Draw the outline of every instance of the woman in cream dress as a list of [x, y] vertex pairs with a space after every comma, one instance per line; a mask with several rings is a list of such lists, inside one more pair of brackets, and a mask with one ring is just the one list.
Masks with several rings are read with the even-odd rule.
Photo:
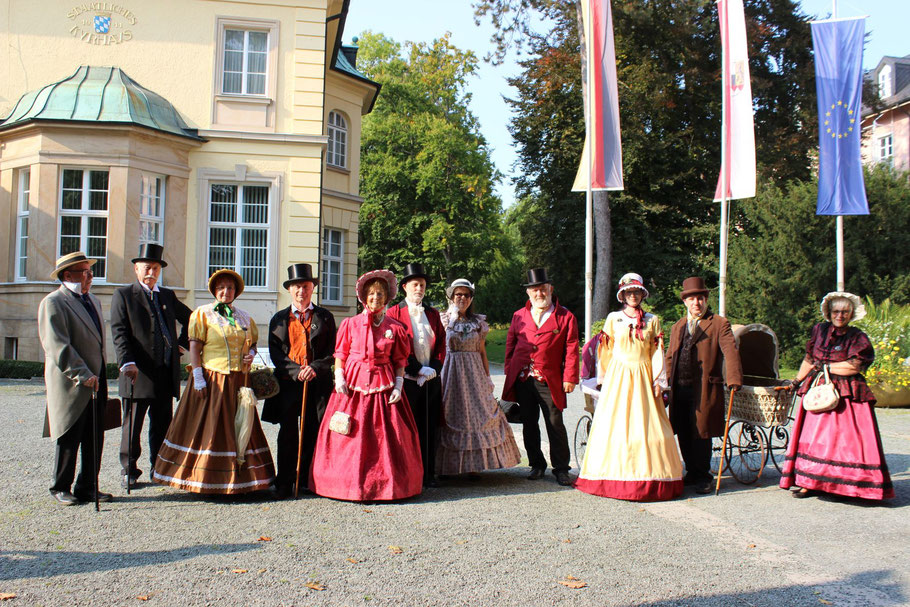
[[580, 473], [575, 487], [584, 492], [611, 498], [638, 501], [668, 500], [677, 497], [683, 490], [683, 468], [671, 426], [660, 395], [664, 385], [662, 332], [659, 318], [641, 309], [641, 301], [649, 295], [639, 275], [630, 273], [622, 276], [616, 298], [624, 304], [622, 311], [611, 313], [606, 319], [597, 352], [597, 376], [601, 389]]

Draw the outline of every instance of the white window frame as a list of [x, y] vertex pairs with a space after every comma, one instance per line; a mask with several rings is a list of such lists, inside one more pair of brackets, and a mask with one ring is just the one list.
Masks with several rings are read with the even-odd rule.
[[30, 179], [30, 168], [22, 168], [18, 172], [16, 237], [15, 246], [15, 261], [14, 280], [20, 282], [27, 280], [27, 264], [28, 256], [27, 252], [28, 238]]
[[878, 76], [879, 98], [885, 98], [890, 96], [893, 94], [892, 85], [892, 69], [890, 65], [884, 65], [880, 71]]
[[[274, 239], [272, 226], [276, 210], [272, 190], [267, 183], [247, 182], [232, 182], [225, 180], [214, 180], [209, 182], [206, 208], [207, 228], [207, 242], [205, 252], [205, 262], [207, 275], [211, 275], [216, 269], [227, 267], [244, 276], [245, 288], [252, 290], [263, 290], [269, 288], [273, 265], [270, 253], [273, 248]], [[245, 230], [264, 230], [266, 235], [265, 254], [265, 265], [261, 267], [265, 280], [260, 284], [254, 284], [244, 273], [242, 263], [242, 237]], [[234, 221], [215, 221], [211, 220], [212, 206], [212, 189], [217, 186], [237, 187], [236, 213]], [[233, 266], [226, 266], [212, 263], [212, 229], [235, 230], [233, 250]], [[262, 223], [241, 221], [246, 204], [246, 188], [266, 188], [268, 221]]]
[[878, 138], [878, 162], [891, 162], [893, 158], [893, 134], [889, 133]]
[[[279, 22], [275, 20], [225, 17], [217, 17], [216, 24], [215, 84], [214, 90], [216, 99], [246, 100], [257, 103], [266, 103], [277, 98], [278, 46], [279, 36]], [[226, 92], [224, 79], [225, 67], [225, 44], [228, 30], [245, 32], [244, 39], [244, 49], [241, 92]], [[263, 93], [247, 93], [248, 62], [249, 58], [247, 54], [249, 31], [267, 34], [265, 75], [264, 76], [265, 84]]]
[[[344, 232], [337, 228], [323, 227], [321, 264], [320, 273], [320, 304], [343, 306], [344, 292]], [[338, 255], [332, 254], [331, 248], [334, 243], [332, 237], [337, 235]], [[329, 269], [331, 265], [337, 263], [337, 272]], [[332, 290], [337, 290], [337, 297], [332, 299]], [[337, 279], [337, 285], [333, 283]]]
[[[110, 167], [99, 168], [95, 167], [62, 166], [60, 170], [60, 176], [58, 190], [58, 231], [56, 241], [57, 257], [63, 256], [61, 242], [64, 237], [62, 226], [65, 217], [80, 217], [80, 243], [77, 249], [84, 252], [88, 258], [103, 262], [103, 273], [99, 272], [100, 268], [97, 263], [92, 268], [96, 282], [106, 282], [108, 245], [110, 197]], [[81, 202], [82, 209], [63, 209], [64, 182], [65, 171], [82, 171]], [[90, 253], [88, 229], [90, 220], [95, 218], [101, 218], [105, 219], [104, 244], [104, 256], [93, 255]], [[107, 190], [91, 190], [91, 173], [105, 173], [108, 177]], [[91, 192], [103, 192], [106, 197], [106, 208], [102, 210], [93, 210], [89, 208]]]
[[327, 152], [327, 164], [332, 167], [348, 169], [348, 135], [349, 131], [347, 117], [341, 112], [333, 109], [329, 114], [327, 124], [327, 135], [328, 139]]
[[[150, 243], [164, 246], [165, 211], [167, 179], [165, 175], [155, 174], [141, 173], [139, 221], [139, 246]], [[149, 230], [145, 229], [146, 226], [157, 226], [157, 239], [147, 238]], [[152, 205], [152, 201], [157, 201], [158, 215], [147, 213]], [[153, 184], [161, 184], [156, 194], [153, 190]]]
[[[266, 96], [268, 88], [269, 62], [269, 32], [258, 29], [238, 28], [228, 28], [223, 29], [222, 40], [223, 44], [222, 51], [223, 55], [222, 66], [222, 94], [250, 96]], [[240, 74], [240, 90], [231, 91], [225, 90], [227, 70], [227, 53], [239, 51], [229, 51], [227, 47], [228, 32], [235, 32], [242, 35], [241, 65], [239, 72], [229, 72], [233, 74]], [[251, 72], [250, 63], [252, 54], [264, 54], [265, 72]], [[265, 43], [263, 52], [251, 49], [250, 39], [252, 34], [261, 34], [265, 36]], [[262, 90], [251, 90], [251, 79], [253, 75], [261, 77]]]

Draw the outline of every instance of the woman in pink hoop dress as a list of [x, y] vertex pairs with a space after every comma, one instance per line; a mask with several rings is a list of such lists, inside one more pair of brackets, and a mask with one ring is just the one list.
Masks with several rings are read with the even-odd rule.
[[375, 270], [360, 276], [355, 287], [358, 299], [364, 306], [363, 312], [342, 322], [336, 341], [335, 360], [335, 390], [330, 399], [319, 432], [312, 462], [309, 487], [317, 495], [346, 501], [382, 501], [403, 499], [417, 495], [422, 491], [423, 468], [416, 425], [402, 388], [409, 347], [406, 329], [401, 323], [386, 316], [386, 305], [397, 286], [394, 274], [387, 270]]

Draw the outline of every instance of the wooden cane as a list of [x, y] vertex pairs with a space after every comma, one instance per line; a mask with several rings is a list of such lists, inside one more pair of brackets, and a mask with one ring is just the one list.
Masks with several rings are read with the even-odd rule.
[[131, 491], [131, 481], [133, 461], [132, 457], [133, 435], [132, 437], [133, 423], [133, 387], [132, 380], [128, 376], [129, 384], [129, 396], [125, 399], [126, 405], [125, 409], [128, 416], [128, 451], [127, 482], [127, 494], [130, 495]]
[[728, 406], [726, 418], [725, 428], [722, 446], [721, 460], [719, 465], [716, 485], [715, 496], [719, 495], [720, 484], [725, 463], [726, 444], [727, 444], [731, 416], [734, 397], [736, 392], [736, 388], [731, 388], [731, 394]]
[[[98, 421], [98, 414], [97, 410], [99, 402], [97, 390], [95, 391], [91, 403], [92, 408], [93, 440], [93, 450], [94, 484], [94, 499], [96, 512], [100, 512], [100, 502], [98, 486], [99, 480], [99, 470], [100, 464], [99, 460]], [[98, 381], [100, 384], [100, 376]]]
[[[299, 495], [299, 490], [301, 471], [303, 444], [306, 414], [306, 407], [308, 380], [305, 380], [303, 386], [301, 406], [297, 460], [296, 471], [296, 476], [294, 488], [294, 494], [295, 500]], [[307, 366], [304, 363], [304, 368]]]

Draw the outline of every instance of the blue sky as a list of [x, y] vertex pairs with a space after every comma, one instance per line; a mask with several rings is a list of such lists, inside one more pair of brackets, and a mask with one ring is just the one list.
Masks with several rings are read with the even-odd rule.
[[[475, 26], [470, 0], [432, 0], [426, 4], [416, 3], [412, 0], [351, 0], [343, 41], [350, 43], [352, 37], [367, 29], [383, 33], [399, 42], [410, 41], [429, 41], [440, 36], [447, 31], [452, 33], [452, 42], [460, 48], [473, 50], [481, 59], [490, 47], [491, 28], [487, 20], [479, 26]], [[482, 61], [477, 75], [469, 87], [473, 96], [471, 108], [482, 126], [482, 131], [492, 150], [493, 161], [505, 177], [497, 190], [506, 206], [514, 201], [514, 192], [509, 177], [514, 174], [512, 166], [516, 158], [507, 128], [511, 113], [502, 96], [512, 97], [514, 93], [505, 80], [520, 73], [513, 56], [503, 65], [496, 68]], [[866, 27], [869, 37], [864, 56], [864, 65], [867, 69], [875, 66], [883, 55], [901, 56], [910, 54], [910, 42], [905, 34], [910, 20], [910, 0], [837, 0], [838, 17], [869, 16]], [[832, 12], [833, 0], [801, 0], [804, 14], [826, 19]], [[422, 5], [433, 9], [414, 9]]]

